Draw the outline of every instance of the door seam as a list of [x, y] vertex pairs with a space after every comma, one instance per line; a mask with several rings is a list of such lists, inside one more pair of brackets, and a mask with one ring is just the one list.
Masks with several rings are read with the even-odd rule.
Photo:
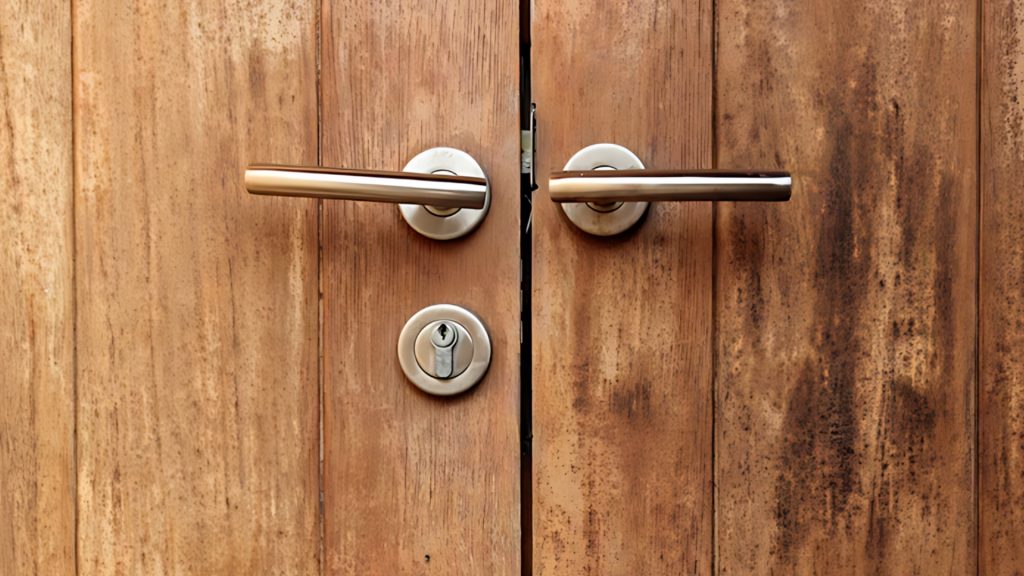
[[[520, 145], [520, 215], [519, 237], [520, 259], [519, 279], [520, 283], [520, 343], [519, 360], [520, 406], [520, 570], [522, 576], [531, 576], [533, 572], [533, 472], [532, 449], [532, 270], [532, 194], [535, 187], [532, 175], [535, 170], [536, 145], [534, 120], [535, 116], [531, 90], [531, 14], [531, 0], [519, 0], [520, 121], [520, 131], [517, 135]], [[532, 158], [528, 171], [523, 162], [522, 151], [523, 135], [526, 130], [530, 132]]]

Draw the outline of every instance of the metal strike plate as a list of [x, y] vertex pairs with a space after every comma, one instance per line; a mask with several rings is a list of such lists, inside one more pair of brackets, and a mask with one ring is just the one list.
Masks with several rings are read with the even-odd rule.
[[485, 325], [475, 314], [458, 306], [447, 304], [439, 304], [422, 309], [410, 318], [400, 333], [397, 350], [400, 364], [406, 376], [416, 387], [432, 395], [451, 396], [468, 390], [480, 381], [489, 367], [491, 356], [491, 341]]
[[[593, 203], [580, 202], [561, 204], [562, 210], [572, 223], [588, 233], [600, 236], [611, 236], [621, 233], [635, 225], [644, 215], [649, 206], [649, 202], [619, 202], [603, 205]], [[588, 146], [574, 154], [565, 165], [564, 171], [613, 170], [637, 170], [644, 169], [643, 161], [627, 148], [615, 144], [603, 143]]]

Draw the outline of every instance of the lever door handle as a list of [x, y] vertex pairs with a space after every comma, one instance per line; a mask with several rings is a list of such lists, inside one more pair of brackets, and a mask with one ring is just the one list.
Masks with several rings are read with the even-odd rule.
[[487, 182], [484, 178], [437, 174], [418, 174], [405, 172], [375, 171], [299, 166], [269, 165], [250, 165], [245, 172], [245, 184], [248, 191], [253, 194], [396, 203], [408, 203], [445, 208], [466, 208], [481, 209], [485, 205]]
[[434, 239], [453, 239], [469, 233], [479, 225], [489, 208], [490, 200], [489, 184], [483, 171], [473, 158], [466, 153], [452, 148], [432, 148], [414, 157], [401, 172], [264, 164], [252, 164], [245, 170], [244, 183], [250, 194], [395, 203], [399, 204], [403, 217], [417, 232]]
[[620, 233], [636, 224], [647, 210], [649, 202], [668, 201], [752, 201], [775, 202], [789, 201], [791, 195], [792, 177], [785, 171], [675, 170], [645, 170], [639, 158], [626, 148], [612, 144], [596, 144], [583, 149], [573, 156], [562, 171], [551, 173], [549, 181], [549, 194], [552, 201], [562, 204], [563, 210], [572, 222], [588, 233], [605, 236]]
[[599, 204], [638, 201], [786, 201], [790, 199], [792, 179], [788, 173], [776, 171], [754, 172], [742, 172], [718, 170], [674, 171], [645, 170], [589, 170], [555, 172], [551, 174], [549, 187], [551, 199], [556, 202], [589, 202]]

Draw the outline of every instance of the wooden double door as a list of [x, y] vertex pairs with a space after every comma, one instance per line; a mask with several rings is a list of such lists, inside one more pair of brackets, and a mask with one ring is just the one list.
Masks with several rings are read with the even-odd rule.
[[[0, 2], [0, 545], [2, 574], [969, 574], [1015, 574], [1024, 568], [1024, 257], [1023, 14], [1011, 0], [949, 1], [697, 0], [367, 1], [8, 0]], [[455, 241], [434, 241], [412, 231], [392, 205], [249, 196], [241, 185], [244, 166], [259, 161], [396, 171], [424, 149], [439, 145], [466, 150], [488, 174], [492, 206], [478, 230]], [[784, 169], [793, 173], [794, 193], [788, 204], [656, 203], [635, 227], [611, 238], [577, 230], [549, 197], [548, 181], [579, 150], [596, 142], [624, 145], [652, 169]], [[494, 351], [486, 378], [466, 394], [443, 399], [408, 384], [395, 356], [400, 329], [415, 311], [441, 302], [474, 310], [489, 327]], [[537, 131], [523, 137], [534, 103]]]

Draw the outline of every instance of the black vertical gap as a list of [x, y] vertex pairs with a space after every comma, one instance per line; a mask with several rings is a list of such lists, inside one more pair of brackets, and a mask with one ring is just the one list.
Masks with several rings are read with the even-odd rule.
[[[533, 506], [532, 431], [532, 238], [531, 234], [533, 181], [531, 174], [534, 168], [532, 157], [530, 161], [529, 170], [520, 170], [521, 201], [520, 208], [520, 320], [521, 324], [520, 361], [520, 435], [521, 457], [520, 488], [521, 572], [523, 576], [530, 576], [533, 572], [532, 511]], [[522, 149], [523, 133], [529, 130], [531, 148], [534, 116], [531, 87], [531, 0], [519, 0], [520, 81], [520, 140]]]

